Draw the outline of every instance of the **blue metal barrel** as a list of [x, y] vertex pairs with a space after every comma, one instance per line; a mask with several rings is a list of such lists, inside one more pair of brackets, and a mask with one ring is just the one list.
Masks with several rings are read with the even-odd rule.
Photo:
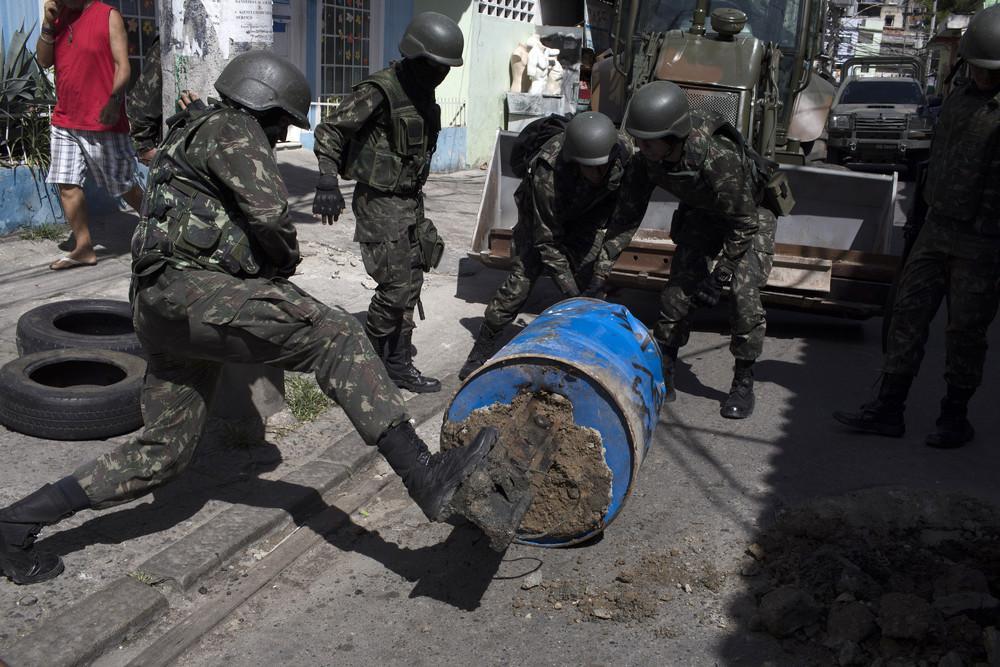
[[575, 424], [592, 428], [601, 434], [605, 460], [612, 473], [611, 501], [600, 527], [588, 533], [567, 539], [516, 540], [523, 543], [545, 546], [565, 546], [583, 541], [600, 532], [615, 519], [630, 494], [656, 425], [665, 390], [659, 351], [647, 328], [623, 306], [589, 298], [574, 298], [562, 302], [546, 310], [516, 337], [466, 380], [452, 401], [446, 414], [446, 422], [463, 422], [474, 410], [498, 403], [510, 404], [521, 391], [541, 391], [563, 395], [572, 403]]

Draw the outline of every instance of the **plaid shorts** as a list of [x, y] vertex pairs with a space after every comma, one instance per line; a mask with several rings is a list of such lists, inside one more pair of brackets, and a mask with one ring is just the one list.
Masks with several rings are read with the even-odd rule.
[[113, 196], [120, 196], [139, 183], [136, 178], [136, 156], [128, 134], [122, 133], [69, 129], [51, 126], [51, 164], [47, 179], [48, 183], [83, 186], [87, 173], [92, 174], [98, 184], [104, 188]]

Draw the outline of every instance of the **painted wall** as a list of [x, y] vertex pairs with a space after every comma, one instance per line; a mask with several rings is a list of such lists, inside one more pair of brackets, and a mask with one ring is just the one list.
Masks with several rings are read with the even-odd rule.
[[[489, 160], [492, 154], [497, 129], [504, 125], [504, 110], [505, 94], [509, 88], [509, 58], [514, 47], [534, 32], [535, 26], [480, 14], [469, 0], [414, 0], [414, 13], [425, 11], [437, 11], [450, 17], [458, 23], [465, 37], [464, 66], [453, 70], [437, 90], [437, 98], [458, 98], [466, 103], [465, 166], [477, 166]], [[457, 164], [452, 153], [449, 162], [453, 165]]]
[[14, 168], [0, 168], [0, 236], [11, 233], [21, 228], [48, 224], [65, 223], [57, 187], [45, 183], [45, 172], [33, 170], [22, 166]]
[[492, 154], [497, 130], [504, 126], [506, 92], [510, 86], [510, 55], [517, 44], [527, 39], [535, 30], [535, 26], [488, 16], [476, 13], [472, 21], [472, 29], [466, 35], [473, 52], [466, 66], [470, 71], [466, 114], [468, 130], [467, 147], [467, 160], [469, 165], [477, 166], [489, 160]]

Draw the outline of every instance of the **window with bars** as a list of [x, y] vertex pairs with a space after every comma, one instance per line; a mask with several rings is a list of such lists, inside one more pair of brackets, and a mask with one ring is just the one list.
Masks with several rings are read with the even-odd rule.
[[479, 0], [478, 5], [478, 13], [507, 19], [518, 22], [533, 23], [535, 12], [535, 0]]
[[321, 99], [328, 100], [349, 93], [353, 85], [363, 80], [370, 71], [371, 26], [372, 20], [372, 0], [323, 0], [320, 35], [321, 43]]
[[103, 0], [108, 4], [118, 10], [122, 15], [128, 40], [128, 52], [131, 69], [131, 79], [130, 88], [141, 74], [143, 59], [149, 46], [157, 36], [158, 30], [155, 0]]

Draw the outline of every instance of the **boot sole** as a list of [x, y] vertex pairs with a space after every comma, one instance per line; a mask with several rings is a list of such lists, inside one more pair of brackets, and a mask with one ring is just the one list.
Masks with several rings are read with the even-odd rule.
[[480, 444], [479, 451], [469, 458], [459, 474], [451, 483], [444, 487], [444, 492], [441, 500], [429, 517], [433, 521], [444, 521], [448, 516], [441, 516], [444, 510], [449, 504], [458, 488], [486, 459], [498, 440], [499, 433], [494, 430], [493, 437], [485, 440]]
[[441, 391], [441, 386], [440, 384], [428, 386], [414, 386], [412, 385], [395, 383], [397, 388], [404, 389], [413, 393], [435, 393]]
[[28, 585], [45, 582], [58, 576], [64, 571], [65, 565], [60, 557], [57, 566], [45, 572], [34, 576], [26, 577], [21, 577], [10, 574], [0, 565], [0, 574], [6, 577], [16, 585]]
[[974, 438], [975, 432], [971, 428], [968, 432], [963, 433], [961, 437], [953, 440], [942, 439], [938, 439], [938, 433], [929, 434], [924, 443], [929, 447], [937, 449], [956, 449], [963, 446]]
[[728, 410], [724, 408], [720, 410], [720, 416], [727, 419], [738, 420], [749, 418], [753, 413], [753, 409], [751, 406], [751, 409], [745, 412], [733, 410]]
[[905, 433], [905, 425], [891, 426], [881, 426], [866, 422], [860, 422], [838, 412], [834, 412], [833, 416], [836, 421], [857, 431], [890, 437], [902, 437]]

